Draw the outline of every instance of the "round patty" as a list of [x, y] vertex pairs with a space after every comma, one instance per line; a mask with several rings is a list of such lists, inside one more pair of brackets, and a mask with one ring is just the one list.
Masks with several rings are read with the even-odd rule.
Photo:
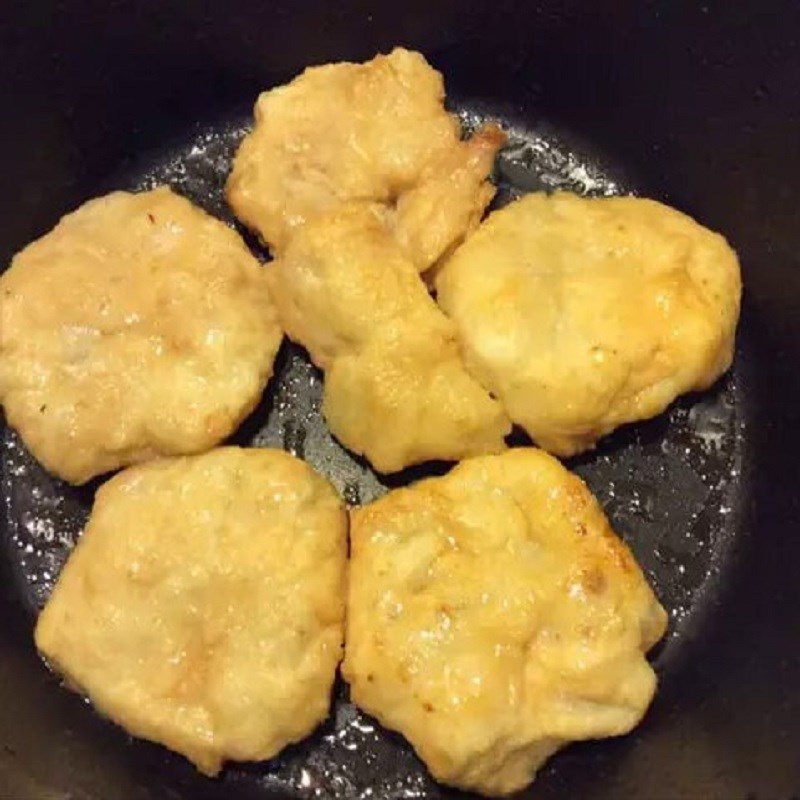
[[404, 734], [439, 781], [491, 795], [506, 794], [526, 786], [547, 757], [569, 741], [623, 734], [638, 724], [653, 696], [657, 680], [644, 655], [665, 631], [666, 616], [625, 545], [616, 537], [601, 509], [582, 481], [541, 450], [518, 448], [497, 456], [482, 456], [462, 462], [447, 475], [395, 490], [372, 504], [353, 511], [351, 518], [351, 564], [344, 673], [354, 702], [386, 726]]
[[119, 192], [88, 202], [18, 254], [0, 280], [0, 397], [10, 425], [17, 429], [35, 456], [52, 472], [73, 483], [81, 483], [98, 474], [156, 456], [199, 452], [209, 449], [230, 434], [257, 403], [268, 380], [282, 335], [262, 268], [235, 232], [165, 187], [138, 194]]
[[346, 514], [334, 489], [305, 463], [279, 450], [223, 448], [198, 456], [159, 460], [125, 470], [100, 488], [86, 530], [64, 568], [35, 629], [36, 646], [75, 689], [86, 694], [98, 710], [136, 736], [156, 741], [188, 757], [201, 771], [214, 775], [225, 759], [258, 760], [272, 757], [287, 744], [305, 737], [327, 714], [332, 683], [341, 653], [346, 559]]
[[439, 304], [456, 323], [468, 369], [503, 403], [511, 419], [526, 430], [539, 446], [564, 457], [592, 447], [598, 438], [625, 423], [655, 416], [680, 394], [709, 387], [731, 364], [741, 289], [738, 259], [724, 239], [662, 203], [633, 197], [589, 199], [566, 193], [535, 193], [492, 214], [443, 267], [436, 280]]

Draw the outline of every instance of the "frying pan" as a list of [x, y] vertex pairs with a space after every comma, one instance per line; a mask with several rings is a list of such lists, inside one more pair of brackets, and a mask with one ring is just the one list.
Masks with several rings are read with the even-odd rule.
[[[310, 63], [365, 59], [398, 43], [422, 50], [446, 76], [450, 105], [468, 124], [499, 118], [512, 136], [497, 165], [498, 204], [523, 190], [562, 187], [593, 194], [635, 192], [662, 199], [726, 234], [742, 258], [746, 291], [734, 370], [709, 392], [681, 400], [656, 420], [619, 430], [590, 455], [569, 462], [599, 495], [615, 527], [634, 550], [670, 613], [670, 633], [653, 656], [661, 689], [643, 724], [630, 736], [574, 746], [552, 759], [525, 796], [544, 798], [698, 798], [786, 800], [800, 795], [800, 502], [797, 490], [800, 410], [800, 9], [796, 2], [606, 3], [405, 0], [403, 4], [301, 2], [76, 1], [5, 3], [0, 11], [1, 175], [0, 264], [85, 199], [114, 188], [137, 188], [164, 181], [229, 221], [220, 190], [258, 90], [286, 81]], [[155, 745], [132, 740], [68, 691], [41, 664], [32, 647], [31, 628], [89, 509], [96, 484], [71, 489], [45, 474], [3, 426], [0, 466], [0, 797], [18, 800], [207, 800], [233, 797], [432, 798], [458, 795], [432, 783], [406, 743], [351, 707], [340, 684], [330, 719], [314, 736], [269, 763], [230, 767], [218, 781], [200, 777], [186, 762]], [[280, 446], [302, 455], [332, 479], [350, 503], [365, 502], [394, 485], [446, 469], [439, 464], [380, 479], [331, 439], [319, 416], [321, 378], [301, 349], [285, 344], [265, 400], [235, 436], [237, 443]]]

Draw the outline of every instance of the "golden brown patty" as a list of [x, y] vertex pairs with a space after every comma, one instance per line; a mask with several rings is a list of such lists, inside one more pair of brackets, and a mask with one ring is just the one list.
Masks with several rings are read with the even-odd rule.
[[588, 199], [565, 193], [548, 196], [537, 192], [493, 213], [443, 267], [437, 276], [438, 302], [457, 325], [467, 367], [504, 405], [512, 421], [524, 427], [537, 444], [559, 455], [571, 455], [593, 446], [597, 439], [620, 425], [657, 415], [680, 394], [709, 387], [731, 364], [741, 289], [738, 260], [724, 239], [679, 212], [656, 202], [632, 197]]
[[327, 715], [330, 693], [341, 651], [345, 585], [346, 515], [332, 487], [300, 460], [276, 450], [224, 448], [199, 456], [153, 461], [122, 472], [100, 488], [85, 532], [69, 559], [36, 627], [36, 646], [73, 687], [89, 696], [96, 708], [136, 736], [156, 741], [185, 755], [207, 774], [218, 772], [224, 759], [262, 760], [308, 734]]
[[238, 150], [227, 188], [228, 199], [238, 217], [257, 232], [276, 254], [282, 251], [298, 226], [345, 201], [376, 201], [393, 208], [393, 226], [405, 253], [421, 272], [459, 243], [478, 222], [495, 189], [487, 180], [496, 152], [506, 139], [497, 126], [487, 125], [466, 141], [460, 141], [460, 123], [445, 111], [443, 79], [418, 53], [398, 48], [363, 64], [339, 63], [309, 68], [290, 83], [261, 94], [255, 108], [255, 127]]
[[136, 194], [117, 192], [88, 203], [62, 219], [52, 231], [20, 252], [0, 279], [0, 398], [11, 426], [16, 427], [31, 451], [49, 470], [71, 482], [81, 483], [103, 472], [160, 455], [201, 452], [227, 437], [255, 406], [272, 371], [273, 360], [282, 336], [262, 268], [235, 232], [167, 188]]
[[306, 347], [315, 363], [326, 371], [322, 412], [332, 432], [349, 448], [365, 456], [380, 472], [390, 472], [432, 459], [456, 460], [465, 456], [502, 450], [510, 425], [500, 405], [466, 372], [460, 358], [453, 324], [439, 311], [410, 261], [405, 257], [385, 225], [384, 210], [373, 204], [349, 203], [312, 220], [297, 231], [283, 255], [267, 268], [280, 319], [289, 336]]
[[509, 793], [527, 785], [544, 759], [570, 741], [623, 734], [638, 724], [654, 693], [657, 679], [643, 654], [663, 635], [667, 618], [625, 545], [616, 537], [588, 488], [544, 451], [523, 448], [463, 462], [446, 475], [394, 491], [351, 515], [351, 564], [344, 671], [354, 702], [388, 727], [405, 735], [439, 781], [492, 795]]

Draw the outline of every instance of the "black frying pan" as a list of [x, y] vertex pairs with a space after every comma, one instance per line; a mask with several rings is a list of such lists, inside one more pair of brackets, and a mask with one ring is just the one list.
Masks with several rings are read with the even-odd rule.
[[[786, 800], [800, 795], [800, 499], [797, 488], [800, 402], [800, 6], [795, 2], [619, 3], [413, 1], [392, 5], [262, 2], [69, 2], [4, 3], [0, 13], [1, 173], [0, 263], [82, 201], [105, 191], [167, 182], [217, 215], [230, 220], [220, 189], [258, 90], [288, 79], [309, 63], [364, 59], [397, 43], [419, 48], [445, 73], [452, 106], [470, 125], [488, 116], [503, 121], [513, 140], [496, 168], [500, 204], [520, 190], [560, 187], [597, 194], [633, 191], [666, 200], [727, 235], [742, 257], [746, 291], [736, 361], [731, 373], [705, 395], [682, 399], [663, 417], [616, 432], [594, 453], [570, 462], [600, 497], [615, 527], [632, 547], [670, 612], [670, 632], [654, 656], [661, 689], [643, 725], [628, 737], [574, 746], [550, 761], [527, 796], [543, 798], [698, 798]], [[119, 800], [296, 797], [419, 798], [451, 795], [433, 783], [403, 741], [354, 710], [340, 686], [331, 719], [313, 737], [266, 764], [231, 767], [218, 781], [201, 778], [187, 762], [154, 745], [132, 741], [67, 691], [43, 668], [32, 647], [31, 626], [89, 509], [96, 484], [73, 490], [43, 473], [8, 430], [1, 428], [0, 799]], [[335, 482], [350, 503], [366, 502], [389, 487], [445, 467], [417, 470], [380, 480], [333, 441], [319, 417], [320, 377], [301, 350], [284, 344], [266, 399], [235, 437], [236, 442], [281, 446], [303, 456]]]

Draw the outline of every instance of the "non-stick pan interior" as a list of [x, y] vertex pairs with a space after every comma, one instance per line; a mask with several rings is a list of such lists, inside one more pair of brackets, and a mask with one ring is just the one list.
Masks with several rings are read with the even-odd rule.
[[[736, 560], [736, 540], [751, 493], [746, 465], [749, 420], [748, 331], [743, 327], [733, 371], [707, 393], [682, 399], [660, 418], [617, 431], [594, 452], [569, 462], [599, 497], [616, 528], [636, 554], [670, 615], [669, 634], [653, 656], [664, 688], [653, 713], [657, 713], [679, 679], [685, 657], [685, 643], [699, 637], [727, 588], [727, 577]], [[268, 763], [243, 767], [231, 766], [217, 782], [198, 777], [182, 759], [152, 745], [132, 741], [107, 722], [107, 737], [129, 751], [163, 790], [183, 791], [178, 797], [226, 797], [233, 787], [245, 797], [278, 796], [352, 798], [417, 798], [442, 796], [446, 792], [433, 782], [400, 736], [388, 733], [348, 703], [346, 687], [339, 685], [330, 719], [314, 736]], [[14, 433], [4, 429], [2, 443], [2, 487], [6, 553], [14, 586], [31, 618], [46, 599], [72, 546], [79, 536], [99, 481], [76, 490], [54, 479], [35, 463]], [[287, 342], [282, 347], [274, 377], [262, 403], [233, 438], [237, 444], [282, 447], [302, 457], [331, 479], [350, 505], [368, 502], [394, 486], [447, 469], [447, 464], [415, 469], [383, 478], [340, 446], [329, 433], [320, 414], [322, 378], [301, 349]], [[467, 128], [487, 119], [499, 119], [511, 136], [498, 161], [495, 178], [499, 188], [496, 206], [528, 190], [562, 188], [596, 196], [630, 192], [657, 195], [657, 191], [556, 125], [516, 117], [510, 109], [467, 99], [454, 104]], [[141, 157], [97, 186], [97, 193], [116, 188], [138, 189], [166, 183], [233, 225], [221, 192], [234, 150], [249, 125], [249, 111], [238, 108], [225, 117], [196, 127], [168, 148]], [[633, 736], [623, 743], [594, 743], [574, 748], [553, 759], [536, 782], [537, 796], [546, 798], [601, 780], [623, 748], [632, 746]], [[528, 443], [523, 434], [514, 432], [515, 444]], [[266, 261], [253, 236], [247, 240]]]
[[[366, 59], [399, 43], [422, 50], [443, 73], [455, 107], [495, 115], [526, 134], [516, 157], [501, 164], [500, 179], [526, 189], [567, 184], [577, 189], [639, 190], [684, 210], [728, 236], [743, 261], [745, 294], [736, 365], [722, 385], [700, 398], [687, 398], [660, 419], [621, 431], [577, 464], [648, 571], [671, 614], [670, 636], [655, 657], [662, 687], [643, 724], [628, 737], [573, 746], [553, 760], [527, 796], [589, 800], [782, 800], [800, 796], [800, 605], [798, 597], [800, 433], [800, 138], [800, 4], [792, 0], [622, 1], [608, 4], [571, 0], [407, 0], [403, 3], [227, 0], [223, 3], [119, 0], [30, 0], [0, 9], [0, 95], [4, 116], [0, 132], [0, 262], [52, 226], [60, 214], [103, 191], [162, 177], [221, 214], [220, 182], [257, 90], [284, 82], [310, 63]], [[274, 764], [231, 769], [218, 782], [199, 778], [188, 763], [153, 745], [132, 741], [67, 690], [40, 664], [30, 640], [34, 615], [89, 506], [92, 490], [65, 491], [31, 465], [10, 434], [3, 433], [0, 532], [7, 552], [0, 560], [0, 797], [15, 800], [259, 800], [266, 796], [418, 797], [437, 792], [399, 738], [375, 730], [340, 699], [324, 730]], [[318, 377], [297, 352], [284, 348], [279, 379], [239, 439], [287, 443], [335, 478], [351, 501], [368, 499], [382, 487], [333, 443], [317, 422]]]

